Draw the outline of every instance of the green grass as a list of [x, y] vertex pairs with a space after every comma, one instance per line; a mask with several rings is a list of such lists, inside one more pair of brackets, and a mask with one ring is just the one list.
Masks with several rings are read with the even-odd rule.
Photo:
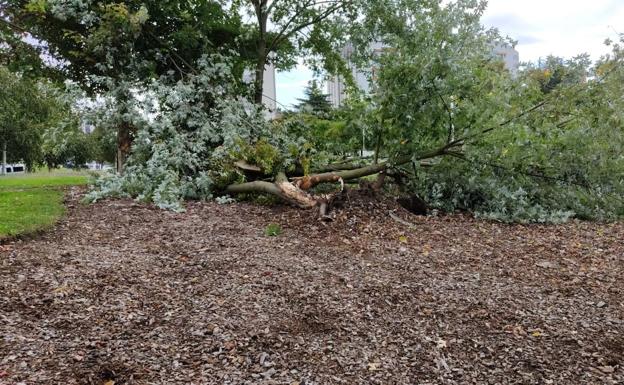
[[49, 173], [45, 172], [38, 172], [38, 173], [18, 175], [0, 176], [0, 191], [8, 189], [25, 189], [32, 188], [55, 187], [78, 185], [83, 185], [87, 184], [89, 179], [88, 175], [84, 173], [74, 172], [70, 173], [66, 172], [53, 172]]
[[34, 232], [50, 226], [64, 213], [64, 208], [62, 203], [63, 197], [63, 192], [59, 189], [50, 189], [43, 188], [20, 191], [0, 191], [0, 239], [4, 236], [10, 236]]
[[67, 186], [84, 185], [88, 183], [89, 179], [88, 174], [70, 171], [55, 171], [50, 173], [46, 172], [6, 176], [0, 176], [0, 239], [7, 237], [31, 233], [50, 227], [64, 214], [65, 210], [63, 203], [63, 188]]

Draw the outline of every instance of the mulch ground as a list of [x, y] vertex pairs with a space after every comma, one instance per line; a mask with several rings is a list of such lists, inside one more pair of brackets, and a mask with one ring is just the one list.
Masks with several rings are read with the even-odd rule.
[[[37, 238], [0, 245], [0, 384], [394, 384], [624, 384], [624, 224], [597, 224], [574, 222], [559, 226], [513, 226], [476, 220], [460, 215], [425, 218], [414, 216], [394, 204], [356, 195], [351, 197], [332, 223], [319, 222], [314, 213], [288, 208], [241, 204], [190, 203], [186, 213], [172, 213], [127, 200], [107, 201], [87, 206], [70, 197], [68, 216], [49, 232]], [[273, 238], [264, 234], [267, 224], [278, 223], [283, 233]]]

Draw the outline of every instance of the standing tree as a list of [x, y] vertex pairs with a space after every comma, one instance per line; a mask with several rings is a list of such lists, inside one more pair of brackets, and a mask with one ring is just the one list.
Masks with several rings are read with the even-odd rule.
[[[227, 49], [237, 49], [241, 28], [240, 17], [237, 12], [229, 12], [216, 0], [174, 1], [126, 1], [114, 3], [99, 0], [86, 2], [66, 2], [54, 0], [1, 0], [2, 10], [0, 16], [1, 33], [11, 37], [17, 47], [28, 35], [31, 47], [35, 46], [47, 56], [51, 65], [57, 67], [68, 77], [79, 82], [82, 87], [93, 93], [110, 93], [116, 99], [118, 108], [117, 137], [117, 170], [121, 172], [130, 150], [136, 129], [131, 119], [132, 107], [127, 103], [132, 99], [131, 90], [153, 79], [166, 75], [175, 81], [197, 72], [197, 61], [204, 55]], [[241, 63], [237, 68], [241, 76], [243, 68]]]
[[354, 18], [354, 1], [350, 0], [243, 0], [242, 4], [249, 15], [255, 19], [252, 29], [255, 42], [254, 63], [255, 72], [254, 99], [257, 104], [262, 103], [264, 85], [263, 80], [263, 74], [268, 63], [274, 63], [278, 69], [285, 69], [292, 68], [297, 62], [297, 58], [304, 58], [307, 63], [317, 68], [321, 66], [330, 72], [337, 72], [344, 69], [338, 53], [346, 38], [343, 27], [346, 23], [340, 22], [341, 18], [350, 16]]
[[323, 93], [317, 81], [313, 80], [308, 83], [308, 85], [304, 91], [304, 98], [298, 99], [300, 103], [296, 106], [298, 111], [320, 115], [326, 114], [331, 111], [331, 105], [328, 99], [329, 95]]
[[50, 88], [43, 84], [39, 84], [18, 74], [11, 72], [4, 67], [0, 66], [0, 150], [2, 154], [2, 173], [5, 173], [7, 162], [24, 162], [28, 168], [32, 168], [35, 164], [41, 163], [42, 150], [41, 150], [42, 136], [47, 127], [55, 123], [54, 115], [59, 105]]

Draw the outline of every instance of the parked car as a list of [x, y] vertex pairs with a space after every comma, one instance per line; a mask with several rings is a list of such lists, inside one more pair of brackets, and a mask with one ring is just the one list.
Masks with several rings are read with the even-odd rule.
[[[24, 164], [7, 164], [6, 167], [6, 174], [26, 173], [26, 168]], [[0, 163], [0, 174], [2, 174], [2, 166]]]
[[104, 163], [100, 163], [93, 161], [91, 162], [86, 164], [86, 167], [91, 170], [103, 170], [101, 171], [111, 170], [112, 168], [112, 166], [108, 164]]

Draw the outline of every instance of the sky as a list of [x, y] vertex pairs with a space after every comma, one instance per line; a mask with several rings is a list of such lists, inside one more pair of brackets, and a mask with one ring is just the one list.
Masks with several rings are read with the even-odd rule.
[[[516, 48], [519, 52], [521, 61], [535, 61], [550, 54], [563, 57], [572, 57], [582, 53], [589, 53], [594, 60], [609, 50], [603, 43], [606, 38], [616, 39], [618, 33], [624, 33], [624, 0], [490, 0], [482, 21], [485, 26], [498, 28], [504, 34], [519, 42]], [[295, 69], [287, 72], [277, 73], [276, 85], [277, 99], [282, 108], [289, 107], [297, 102], [303, 95], [303, 90], [314, 74], [302, 64]]]

